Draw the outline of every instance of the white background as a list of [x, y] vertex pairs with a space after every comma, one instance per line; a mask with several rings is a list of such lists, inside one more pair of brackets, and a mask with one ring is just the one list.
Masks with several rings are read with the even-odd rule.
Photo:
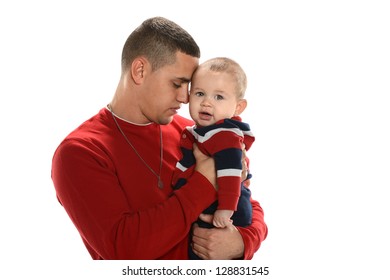
[[[192, 34], [202, 49], [201, 61], [216, 56], [228, 56], [239, 62], [247, 73], [249, 85], [246, 96], [250, 104], [243, 116], [258, 138], [250, 151], [253, 195], [262, 204], [269, 229], [269, 235], [249, 265], [270, 267], [271, 274], [263, 279], [388, 279], [390, 255], [390, 211], [388, 190], [390, 186], [390, 101], [390, 10], [384, 1], [231, 1], [0, 1], [0, 72], [1, 116], [0, 159], [1, 163], [0, 212], [1, 218], [0, 243], [1, 273], [10, 274], [6, 279], [25, 279], [49, 276], [55, 279], [83, 276], [98, 279], [119, 278], [121, 270], [117, 263], [92, 264], [77, 232], [56, 199], [50, 175], [52, 155], [59, 142], [80, 123], [96, 113], [112, 99], [120, 74], [120, 57], [123, 44], [130, 32], [149, 16], [163, 16], [175, 21]], [[188, 115], [184, 107], [181, 114]]]

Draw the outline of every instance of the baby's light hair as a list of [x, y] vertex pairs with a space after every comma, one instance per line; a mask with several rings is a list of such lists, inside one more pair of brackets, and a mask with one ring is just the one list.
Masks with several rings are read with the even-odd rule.
[[236, 91], [238, 99], [243, 99], [245, 95], [246, 87], [247, 89], [247, 78], [245, 73], [241, 66], [235, 61], [229, 58], [225, 57], [216, 57], [206, 61], [199, 65], [198, 69], [207, 69], [211, 71], [218, 72], [224, 72], [232, 75], [236, 82]]

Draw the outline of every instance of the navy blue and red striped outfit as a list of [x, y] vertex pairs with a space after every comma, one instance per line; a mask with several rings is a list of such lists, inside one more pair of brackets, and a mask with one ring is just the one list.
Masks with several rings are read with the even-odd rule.
[[[217, 200], [202, 213], [210, 214], [214, 213], [216, 209], [234, 210], [235, 212], [232, 218], [234, 225], [244, 227], [250, 225], [252, 220], [252, 206], [250, 202], [251, 191], [242, 183], [242, 143], [247, 151], [251, 146], [255, 139], [248, 124], [243, 122], [240, 117], [236, 116], [230, 119], [224, 119], [213, 125], [202, 127], [197, 126], [187, 127], [183, 130], [180, 141], [182, 156], [181, 160], [177, 163], [173, 177], [173, 188], [178, 189], [186, 183], [186, 178], [190, 177], [194, 170], [195, 164], [195, 159], [193, 155], [193, 143], [196, 143], [201, 151], [205, 154], [214, 158], [216, 168], [218, 189]], [[198, 224], [203, 227], [213, 227], [210, 225], [198, 220]], [[190, 258], [199, 258], [194, 254], [190, 251]], [[251, 177], [248, 171], [247, 180]]]

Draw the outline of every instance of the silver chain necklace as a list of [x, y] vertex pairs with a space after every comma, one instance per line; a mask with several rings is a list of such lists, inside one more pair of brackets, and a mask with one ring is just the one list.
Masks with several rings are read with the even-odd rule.
[[162, 133], [161, 126], [159, 126], [160, 134], [160, 162], [159, 173], [157, 174], [146, 162], [141, 156], [127, 137], [119, 125], [114, 114], [110, 105], [107, 106], [111, 114], [118, 129], [121, 133], [125, 139], [126, 141], [134, 151], [139, 158], [150, 171], [157, 177], [158, 181], [158, 186], [161, 190], [163, 187], [163, 183], [161, 179], [161, 175], [163, 159], [163, 146]]

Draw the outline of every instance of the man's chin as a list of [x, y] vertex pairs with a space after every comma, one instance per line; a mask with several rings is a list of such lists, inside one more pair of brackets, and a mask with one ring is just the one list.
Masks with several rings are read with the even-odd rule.
[[173, 121], [173, 116], [170, 117], [162, 118], [159, 119], [158, 123], [161, 125], [167, 125]]

